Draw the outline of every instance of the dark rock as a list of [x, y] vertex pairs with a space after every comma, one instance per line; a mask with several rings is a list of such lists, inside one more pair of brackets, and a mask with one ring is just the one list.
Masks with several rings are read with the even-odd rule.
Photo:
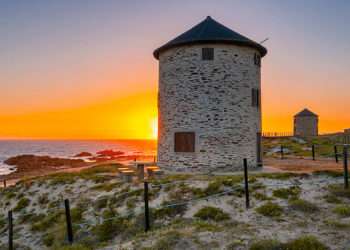
[[100, 156], [106, 156], [110, 157], [115, 156], [119, 156], [124, 154], [125, 153], [121, 151], [107, 150], [103, 150], [96, 153]]
[[43, 168], [58, 167], [66, 166], [73, 167], [77, 167], [85, 165], [84, 161], [80, 159], [71, 159], [59, 158], [55, 158], [48, 156], [25, 155], [19, 155], [17, 156], [8, 158], [8, 159], [4, 161], [5, 164], [18, 167], [17, 168], [17, 170], [27, 170]]
[[92, 156], [92, 154], [88, 152], [82, 152], [73, 156], [74, 157], [88, 157]]

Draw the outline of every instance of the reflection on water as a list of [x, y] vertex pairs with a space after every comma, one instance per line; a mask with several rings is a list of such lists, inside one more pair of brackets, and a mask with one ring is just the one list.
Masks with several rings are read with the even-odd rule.
[[88, 152], [94, 154], [99, 151], [106, 150], [123, 151], [127, 155], [141, 154], [142, 155], [155, 155], [157, 145], [155, 140], [0, 140], [0, 175], [11, 173], [10, 167], [2, 162], [10, 157], [23, 154], [47, 155], [57, 157], [69, 158], [81, 152]]

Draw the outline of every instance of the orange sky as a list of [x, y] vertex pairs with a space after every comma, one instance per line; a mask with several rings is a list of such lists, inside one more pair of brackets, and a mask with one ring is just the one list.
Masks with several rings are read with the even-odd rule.
[[0, 124], [3, 138], [34, 138], [51, 139], [55, 138], [70, 139], [109, 139], [113, 138], [124, 139], [154, 139], [156, 134], [156, 120], [157, 116], [156, 103], [156, 97], [155, 93], [143, 93], [129, 96], [115, 100], [100, 102], [94, 104], [81, 107], [47, 111], [43, 112], [34, 112], [21, 115], [10, 115], [0, 116]]
[[[257, 41], [271, 38], [264, 44], [269, 52], [262, 62], [262, 86], [263, 128], [264, 132], [291, 132], [294, 114], [306, 107], [320, 116], [320, 133], [341, 131], [350, 127], [350, 77], [349, 73], [350, 41], [350, 31], [346, 25], [350, 20], [350, 2], [332, 2], [278, 1], [270, 0], [234, 1], [222, 0], [219, 5], [216, 1], [202, 0], [200, 6], [193, 0], [166, 1], [152, 0], [146, 2], [120, 1], [90, 1], [55, 1], [51, 3], [41, 0], [32, 3], [25, 1], [10, 1], [0, 4], [0, 20], [7, 24], [0, 31], [0, 96], [0, 139], [25, 138], [44, 139], [105, 139], [154, 138], [157, 112], [158, 61], [152, 57], [153, 50], [201, 21], [208, 15], [229, 27]], [[235, 16], [231, 10], [236, 10]]]

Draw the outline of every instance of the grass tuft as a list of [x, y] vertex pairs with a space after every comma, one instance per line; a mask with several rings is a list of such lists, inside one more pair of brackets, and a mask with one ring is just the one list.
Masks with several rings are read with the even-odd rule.
[[282, 250], [281, 245], [282, 244], [278, 241], [277, 240], [265, 239], [266, 240], [262, 240], [254, 242], [250, 247], [249, 250]]
[[312, 236], [303, 236], [301, 237], [296, 239], [289, 242], [285, 244], [284, 245], [282, 249], [291, 250], [326, 250], [329, 248], [326, 246], [317, 239], [316, 237]]
[[349, 217], [350, 215], [350, 206], [346, 205], [340, 205], [336, 206], [333, 210], [333, 212], [342, 217]]
[[273, 196], [284, 199], [295, 198], [296, 198], [300, 195], [301, 189], [299, 187], [293, 186], [295, 187], [287, 188], [282, 188], [274, 190], [273, 191]]
[[308, 201], [300, 199], [293, 199], [289, 201], [289, 204], [290, 208], [296, 210], [301, 211], [307, 213], [311, 213], [319, 211], [319, 208], [314, 204]]
[[230, 218], [230, 216], [225, 212], [222, 209], [214, 207], [206, 206], [197, 211], [194, 217], [204, 220], [210, 220], [218, 222], [219, 221], [229, 220]]
[[277, 217], [281, 215], [283, 211], [282, 206], [281, 208], [278, 204], [268, 201], [270, 202], [267, 202], [261, 206], [257, 208], [256, 207], [256, 212], [257, 212], [262, 215], [270, 217]]
[[350, 198], [350, 189], [344, 189], [344, 186], [342, 185], [338, 185], [334, 184], [336, 185], [329, 185], [328, 188], [330, 193], [338, 197], [341, 197]]
[[22, 197], [24, 198], [21, 198], [18, 202], [16, 206], [13, 210], [14, 211], [20, 211], [27, 207], [30, 204], [30, 200], [28, 198]]

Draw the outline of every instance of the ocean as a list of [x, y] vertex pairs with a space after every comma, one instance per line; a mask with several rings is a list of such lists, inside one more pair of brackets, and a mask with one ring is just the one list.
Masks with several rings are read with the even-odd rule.
[[156, 141], [150, 140], [0, 140], [0, 175], [4, 175], [8, 174], [14, 170], [12, 166], [9, 166], [3, 163], [7, 158], [23, 154], [46, 155], [56, 157], [71, 158], [75, 155], [82, 152], [88, 152], [94, 154], [99, 151], [104, 150], [108, 150], [123, 151], [127, 155], [141, 154], [148, 155], [156, 155]]

